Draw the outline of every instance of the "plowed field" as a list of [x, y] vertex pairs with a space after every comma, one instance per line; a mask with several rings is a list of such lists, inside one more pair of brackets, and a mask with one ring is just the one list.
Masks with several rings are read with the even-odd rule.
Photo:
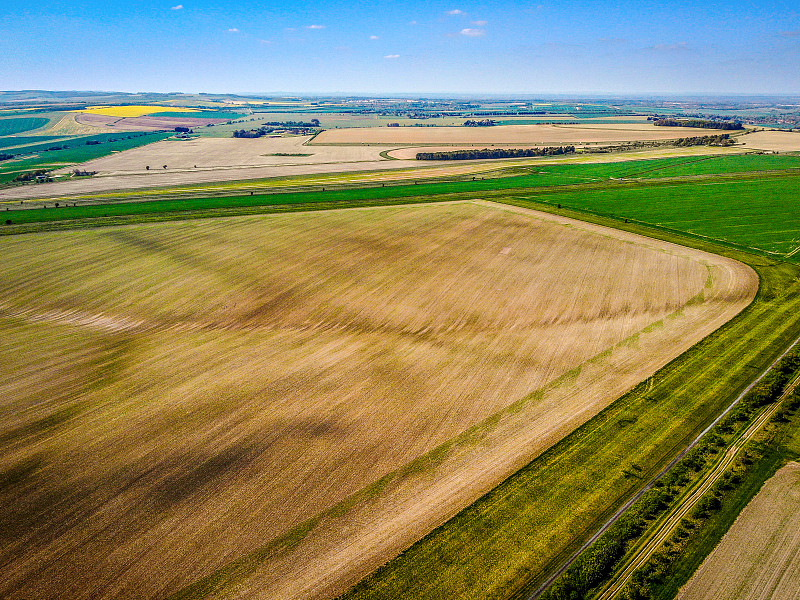
[[0, 283], [1, 356], [7, 376], [0, 384], [0, 562], [2, 598], [146, 598], [167, 596], [249, 554], [234, 593], [250, 598], [329, 597], [340, 592], [480, 495], [750, 303], [758, 284], [754, 272], [740, 263], [686, 248], [549, 215], [477, 201], [195, 221], [0, 238], [5, 273]]

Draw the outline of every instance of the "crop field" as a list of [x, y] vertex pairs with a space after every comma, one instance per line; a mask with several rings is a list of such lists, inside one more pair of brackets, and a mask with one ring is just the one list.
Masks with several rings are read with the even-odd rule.
[[739, 141], [749, 148], [769, 151], [784, 152], [800, 152], [800, 131], [759, 131], [742, 136]]
[[585, 192], [549, 193], [538, 198], [546, 202], [607, 215], [615, 215], [670, 229], [740, 245], [786, 259], [800, 260], [800, 205], [796, 200], [800, 195], [800, 177], [791, 177], [741, 181], [716, 181], [689, 183], [679, 183], [649, 187], [610, 188]]
[[649, 124], [587, 124], [583, 125], [516, 125], [485, 127], [405, 127], [330, 129], [324, 131], [314, 139], [313, 144], [333, 144], [440, 145], [444, 144], [467, 145], [496, 144], [523, 144], [531, 146], [546, 145], [623, 142], [628, 141], [666, 140], [692, 136], [709, 135], [708, 130], [691, 128], [659, 128]]
[[720, 543], [676, 597], [680, 600], [713, 600], [723, 598], [727, 600], [797, 600], [800, 588], [800, 469], [800, 464], [793, 462], [784, 467], [768, 481], [754, 499], [748, 504]]
[[[91, 161], [85, 165], [86, 169], [112, 175], [133, 174], [148, 174], [147, 165], [158, 172], [166, 164], [169, 170], [220, 169], [242, 167], [356, 162], [385, 160], [380, 157], [381, 148], [350, 148], [305, 146], [308, 136], [293, 137], [231, 138], [201, 138], [186, 140], [168, 140], [126, 152]], [[295, 153], [309, 154], [307, 156], [275, 156], [280, 153], [288, 154]]]
[[545, 214], [477, 201], [196, 221], [5, 237], [1, 241], [6, 276], [0, 284], [4, 364], [18, 376], [3, 382], [0, 409], [0, 502], [9, 509], [2, 515], [3, 598], [165, 597], [245, 557], [253, 564], [241, 592], [250, 597], [288, 597], [339, 592], [466, 505], [747, 305], [758, 286], [754, 272], [739, 263], [695, 250]]
[[13, 117], [9, 118], [0, 118], [0, 136], [11, 135], [41, 128], [48, 124], [49, 119], [42, 117]]
[[13, 137], [8, 137], [0, 138], [0, 149], [3, 149], [16, 146], [24, 146], [30, 144], [35, 144], [39, 142], [45, 142], [60, 138], [57, 136], [15, 136]]
[[92, 114], [115, 117], [138, 117], [158, 112], [165, 113], [175, 112], [182, 113], [196, 112], [195, 109], [180, 107], [177, 108], [168, 106], [140, 105], [129, 105], [125, 106], [101, 106], [89, 107], [79, 112], [88, 114]]

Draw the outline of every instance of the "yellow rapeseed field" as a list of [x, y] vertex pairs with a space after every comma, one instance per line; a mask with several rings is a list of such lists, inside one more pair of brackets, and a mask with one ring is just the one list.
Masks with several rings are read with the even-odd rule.
[[103, 115], [117, 117], [138, 117], [158, 112], [196, 112], [196, 109], [181, 107], [160, 106], [148, 105], [132, 105], [128, 106], [93, 106], [77, 112]]

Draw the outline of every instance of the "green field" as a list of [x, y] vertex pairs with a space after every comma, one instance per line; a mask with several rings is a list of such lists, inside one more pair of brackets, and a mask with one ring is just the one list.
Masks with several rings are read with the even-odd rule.
[[[19, 154], [35, 152], [41, 153], [34, 157], [0, 163], [0, 184], [9, 182], [20, 172], [38, 169], [53, 169], [75, 163], [80, 163], [107, 155], [113, 152], [121, 151], [152, 143], [166, 138], [174, 134], [167, 132], [148, 132], [143, 134], [133, 133], [102, 134], [77, 138], [73, 140], [29, 146], [23, 149], [14, 149], [8, 153]], [[46, 150], [49, 146], [70, 146], [61, 150]], [[85, 145], [89, 140], [96, 140], [102, 143], [91, 145]]]
[[755, 249], [760, 251], [795, 260], [799, 259], [800, 233], [800, 177], [793, 176], [773, 179], [753, 179], [745, 181], [717, 181], [623, 188], [548, 194], [540, 198], [546, 202], [606, 215], [612, 215]]
[[48, 124], [49, 119], [42, 117], [14, 117], [12, 118], [4, 118], [0, 119], [0, 136], [15, 134], [41, 128]]
[[[20, 136], [16, 137], [12, 137], [0, 138], [0, 149], [8, 148], [12, 146], [17, 146], [28, 145], [46, 142], [64, 136]], [[12, 153], [18, 153], [16, 148], [10, 151]]]

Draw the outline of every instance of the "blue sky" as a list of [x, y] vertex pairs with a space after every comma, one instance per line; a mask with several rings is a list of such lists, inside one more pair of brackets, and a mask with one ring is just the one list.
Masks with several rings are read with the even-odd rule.
[[83, 89], [129, 91], [351, 93], [509, 93], [701, 93], [800, 94], [800, 3], [793, 1], [720, 2], [532, 1], [463, 2], [459, 1], [274, 1], [225, 3], [193, 0], [104, 2], [80, 0], [42, 2], [5, 0], [0, 3], [0, 89]]

